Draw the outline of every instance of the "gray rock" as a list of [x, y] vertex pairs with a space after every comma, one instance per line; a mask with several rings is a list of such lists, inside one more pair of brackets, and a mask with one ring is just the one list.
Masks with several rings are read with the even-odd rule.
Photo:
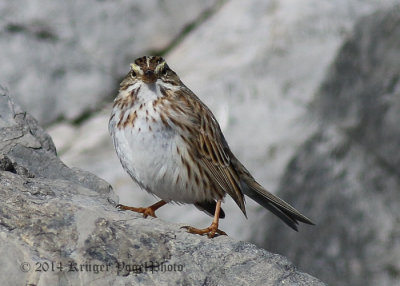
[[0, 52], [2, 56], [2, 63], [0, 67], [0, 77], [8, 88], [12, 90], [16, 99], [23, 107], [27, 107], [41, 123], [49, 123], [59, 118], [75, 119], [85, 112], [95, 109], [103, 99], [109, 97], [118, 81], [128, 70], [128, 63], [137, 57], [152, 51], [162, 51], [170, 46], [190, 26], [204, 18], [219, 6], [219, 0], [194, 1], [174, 0], [169, 2], [158, 0], [136, 1], [99, 1], [93, 0], [81, 1], [17, 0], [2, 2], [0, 10]]
[[295, 206], [306, 210], [306, 213], [318, 223], [316, 227], [296, 234], [290, 233], [274, 222], [267, 233], [267, 238], [262, 245], [266, 248], [288, 256], [309, 273], [316, 274], [331, 285], [400, 285], [400, 156], [399, 152], [400, 140], [399, 124], [400, 120], [400, 5], [389, 10], [376, 13], [360, 20], [356, 26], [353, 34], [342, 47], [312, 106], [317, 118], [321, 123], [319, 130], [312, 135], [297, 152], [296, 156], [287, 169], [282, 181], [280, 195], [295, 202]]
[[39, 127], [34, 119], [18, 107], [3, 93], [0, 97], [0, 198], [0, 273], [3, 285], [250, 285], [326, 285], [307, 274], [298, 271], [286, 258], [266, 251], [244, 242], [237, 242], [227, 236], [211, 239], [187, 233], [176, 225], [166, 223], [159, 219], [144, 219], [138, 214], [117, 211], [116, 204], [118, 200], [109, 184], [88, 172], [69, 168], [58, 159], [51, 138]]

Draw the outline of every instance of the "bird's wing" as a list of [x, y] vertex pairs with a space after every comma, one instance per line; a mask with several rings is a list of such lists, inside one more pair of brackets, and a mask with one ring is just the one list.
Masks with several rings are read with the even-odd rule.
[[245, 215], [244, 194], [253, 199], [276, 215], [292, 228], [297, 230], [298, 221], [309, 224], [313, 224], [312, 221], [303, 215], [290, 205], [278, 197], [269, 192], [259, 184], [255, 180], [247, 170], [233, 154], [230, 149], [220, 129], [219, 125], [211, 111], [191, 91], [187, 89], [184, 93], [174, 92], [175, 99], [171, 102], [179, 102], [180, 108], [171, 108], [177, 110], [182, 109], [181, 112], [174, 112], [171, 118], [176, 124], [184, 126], [183, 130], [187, 128], [186, 139], [190, 154], [193, 154], [198, 164], [211, 180], [216, 189], [215, 191], [221, 193], [228, 193], [234, 200], [241, 209]]
[[221, 131], [218, 123], [214, 116], [207, 106], [198, 99], [195, 94], [188, 89], [181, 92], [170, 92], [168, 95], [175, 98], [169, 101], [169, 120], [180, 129], [180, 133], [184, 134], [183, 139], [187, 142], [188, 153], [193, 155], [193, 158], [202, 172], [206, 174], [214, 188], [214, 191], [218, 193], [223, 197], [226, 193], [231, 196], [246, 216], [244, 196], [241, 190], [240, 179], [231, 162], [229, 147]]
[[229, 155], [229, 147], [221, 131], [218, 123], [211, 112], [207, 107], [205, 114], [207, 115], [201, 117], [200, 126], [200, 131], [197, 135], [198, 141], [198, 156], [200, 160], [200, 164], [208, 171], [215, 184], [217, 184], [222, 190], [230, 195], [234, 200], [246, 216], [243, 192], [241, 190], [240, 179], [236, 171], [231, 164], [231, 159]]

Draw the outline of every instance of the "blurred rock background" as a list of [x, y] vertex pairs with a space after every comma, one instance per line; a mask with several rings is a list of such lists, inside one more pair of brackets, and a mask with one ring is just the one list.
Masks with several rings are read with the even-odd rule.
[[[218, 0], [196, 1], [173, 0], [169, 1], [53, 1], [17, 0], [0, 2], [0, 85], [11, 91], [11, 96], [40, 121], [53, 138], [59, 154], [67, 165], [91, 171], [112, 184], [122, 203], [136, 206], [150, 204], [156, 200], [137, 187], [123, 170], [116, 156], [107, 131], [108, 118], [119, 82], [129, 69], [129, 64], [137, 57], [147, 54], [161, 54], [186, 84], [213, 110], [233, 151], [264, 186], [283, 197], [317, 223], [315, 227], [303, 226], [297, 234], [282, 224], [278, 219], [248, 199], [248, 221], [230, 199], [223, 205], [227, 216], [221, 226], [230, 236], [254, 242], [270, 251], [286, 255], [303, 270], [332, 285], [400, 285], [399, 143], [400, 99], [399, 77], [400, 15], [399, 0], [282, 0], [226, 1]], [[202, 226], [208, 225], [211, 218], [191, 206], [166, 206], [157, 213], [165, 220]]]

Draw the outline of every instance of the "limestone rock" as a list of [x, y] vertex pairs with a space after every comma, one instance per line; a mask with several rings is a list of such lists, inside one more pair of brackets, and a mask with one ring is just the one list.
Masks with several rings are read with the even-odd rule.
[[69, 168], [58, 159], [52, 140], [37, 124], [35, 120], [12, 102], [3, 92], [0, 96], [0, 273], [3, 285], [193, 285], [326, 285], [317, 279], [299, 271], [285, 258], [258, 248], [248, 243], [235, 241], [228, 236], [211, 239], [187, 233], [176, 225], [166, 223], [159, 219], [145, 219], [135, 213], [118, 211], [115, 206], [118, 199], [109, 184], [88, 172]]
[[2, 83], [12, 91], [17, 101], [24, 107], [28, 108], [40, 122], [48, 124], [59, 118], [75, 119], [84, 113], [96, 109], [104, 98], [108, 98], [122, 76], [127, 73], [131, 61], [149, 51], [161, 51], [167, 48], [191, 25], [218, 7], [219, 0], [191, 1], [179, 0], [165, 1], [157, 0], [135, 1], [126, 0], [118, 1], [98, 1], [94, 0], [82, 1], [20, 0], [4, 1], [0, 4], [0, 52], [2, 56], [2, 63], [0, 67], [0, 76]]
[[400, 6], [390, 10], [375, 13], [359, 21], [352, 35], [343, 45], [312, 106], [316, 116], [321, 122], [319, 130], [310, 136], [296, 154], [282, 179], [280, 194], [296, 202], [296, 206], [310, 210], [306, 213], [316, 221], [316, 226], [296, 234], [289, 233], [277, 223], [273, 223], [267, 233], [267, 238], [262, 245], [268, 249], [287, 255], [308, 272], [316, 274], [330, 285], [399, 285], [400, 277], [400, 171], [400, 155], [398, 151], [400, 144], [400, 77]]

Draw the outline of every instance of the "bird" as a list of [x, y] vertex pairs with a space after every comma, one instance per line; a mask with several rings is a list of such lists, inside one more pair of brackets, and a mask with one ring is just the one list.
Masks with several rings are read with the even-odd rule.
[[188, 232], [201, 235], [207, 235], [210, 239], [216, 235], [227, 235], [219, 227], [219, 220], [226, 216], [220, 205], [226, 196], [230, 195], [247, 219], [244, 195], [249, 197], [278, 217], [291, 228], [297, 231], [298, 222], [313, 225], [312, 221], [293, 207], [260, 185], [232, 152], [213, 113], [180, 79], [161, 56], [143, 56], [135, 60], [130, 66], [130, 70], [120, 84], [118, 94], [114, 100], [108, 127], [116, 152], [124, 169], [141, 188], [161, 199], [156, 203], [147, 207], [134, 207], [118, 204], [119, 210], [128, 210], [140, 213], [145, 217], [149, 216], [156, 217], [155, 211], [166, 204], [172, 202], [180, 204], [191, 204], [213, 217], [211, 225], [206, 228], [184, 227]]

